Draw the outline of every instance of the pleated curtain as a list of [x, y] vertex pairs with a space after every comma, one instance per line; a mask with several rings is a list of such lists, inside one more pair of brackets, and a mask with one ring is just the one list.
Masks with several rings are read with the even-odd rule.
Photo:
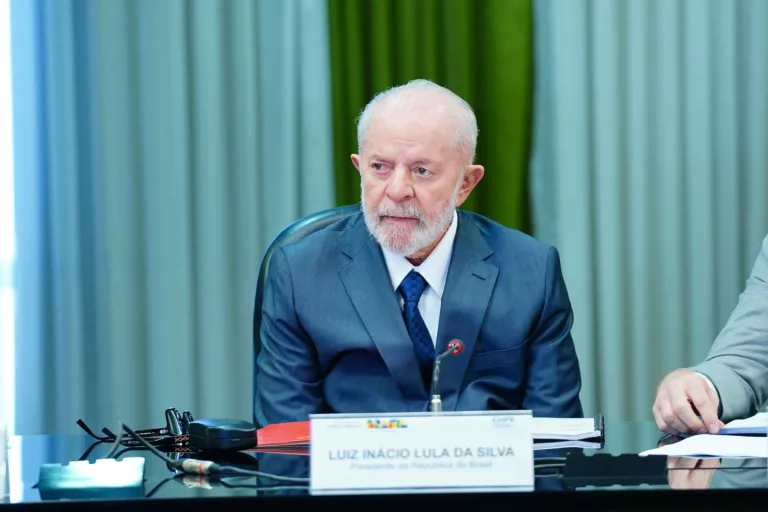
[[736, 304], [768, 229], [768, 2], [761, 0], [542, 0], [535, 2], [536, 94], [531, 184], [535, 235], [558, 247], [575, 314], [574, 337], [581, 360], [584, 385], [582, 396], [588, 414], [601, 413], [612, 419], [650, 420], [656, 385], [667, 372], [701, 362]]
[[252, 417], [252, 311], [259, 263], [268, 243], [287, 224], [308, 213], [334, 206], [331, 133], [317, 127], [331, 124], [326, 3], [312, 0], [161, 0], [56, 0], [13, 0], [11, 6], [13, 23], [17, 222], [16, 433], [75, 432], [78, 417], [99, 429], [123, 421], [136, 428], [160, 427], [167, 407], [190, 410], [196, 417]]

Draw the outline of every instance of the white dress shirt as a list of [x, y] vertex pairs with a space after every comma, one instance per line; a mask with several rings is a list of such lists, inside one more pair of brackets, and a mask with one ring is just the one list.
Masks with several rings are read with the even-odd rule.
[[693, 372], [695, 373], [705, 380], [706, 383], [708, 384], [709, 388], [717, 394], [717, 390], [716, 388], [710, 379], [706, 376], [705, 375], [698, 372]]
[[428, 284], [421, 297], [418, 305], [419, 311], [428, 329], [434, 346], [436, 343], [438, 331], [442, 297], [446, 282], [457, 229], [457, 213], [454, 211], [450, 227], [433, 251], [419, 266], [415, 267], [403, 256], [393, 253], [382, 247], [383, 253], [392, 284], [399, 298], [401, 309], [404, 301], [397, 289], [404, 278], [413, 270], [421, 274]]

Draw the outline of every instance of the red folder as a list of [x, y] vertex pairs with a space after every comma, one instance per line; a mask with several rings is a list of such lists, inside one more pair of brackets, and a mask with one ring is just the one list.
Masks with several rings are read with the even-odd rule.
[[247, 451], [278, 453], [304, 455], [308, 455], [308, 451], [310, 436], [310, 432], [309, 421], [303, 422], [293, 422], [274, 424], [262, 428], [257, 431], [257, 447]]

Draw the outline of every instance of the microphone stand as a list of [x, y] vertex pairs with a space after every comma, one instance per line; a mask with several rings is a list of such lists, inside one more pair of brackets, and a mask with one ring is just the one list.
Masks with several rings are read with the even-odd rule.
[[431, 399], [429, 405], [429, 412], [442, 412], [442, 400], [439, 391], [439, 380], [440, 368], [442, 359], [449, 355], [457, 355], [463, 350], [463, 346], [460, 340], [454, 340], [448, 345], [448, 349], [436, 357], [433, 369], [433, 373], [431, 385]]
[[431, 387], [431, 399], [429, 405], [430, 412], [442, 412], [442, 400], [439, 391], [439, 385], [438, 387], [441, 359], [446, 355], [452, 351], [452, 350], [439, 355], [436, 359], [433, 372]]

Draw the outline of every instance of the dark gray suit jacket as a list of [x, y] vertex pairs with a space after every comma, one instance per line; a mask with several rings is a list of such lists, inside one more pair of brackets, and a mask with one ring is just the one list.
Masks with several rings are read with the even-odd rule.
[[715, 341], [705, 361], [691, 369], [705, 375], [712, 381], [718, 392], [722, 409], [721, 418], [725, 423], [733, 419], [750, 417], [758, 412], [759, 407], [768, 402], [768, 236], [766, 236], [747, 282], [744, 290], [740, 295], [738, 303], [725, 326]]
[[[306, 420], [312, 413], [386, 413], [426, 411], [430, 395], [421, 380], [414, 351], [403, 320], [397, 294], [392, 286], [380, 246], [368, 233], [361, 214], [356, 214], [274, 252], [264, 293], [261, 333], [262, 349], [256, 364], [255, 418], [259, 425]], [[441, 391], [444, 410], [532, 410], [536, 417], [582, 417], [579, 395], [581, 382], [576, 350], [570, 334], [573, 316], [556, 249], [479, 215], [459, 210], [456, 238], [442, 301], [437, 342], [438, 354], [456, 337], [466, 345], [462, 354], [444, 359], [441, 370]]]

